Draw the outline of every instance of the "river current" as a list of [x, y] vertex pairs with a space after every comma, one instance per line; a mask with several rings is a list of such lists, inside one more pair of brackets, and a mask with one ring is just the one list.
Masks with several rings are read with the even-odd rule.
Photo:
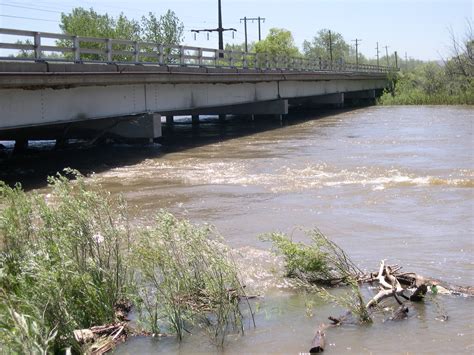
[[[331, 315], [339, 315], [344, 312], [312, 295], [294, 291], [272, 272], [279, 262], [269, 251], [269, 245], [259, 240], [259, 234], [275, 231], [291, 234], [295, 240], [308, 241], [302, 230], [316, 227], [342, 247], [362, 269], [376, 270], [381, 259], [403, 266], [405, 270], [463, 285], [474, 285], [474, 145], [473, 134], [474, 110], [470, 107], [373, 107], [296, 116], [281, 124], [278, 119], [231, 119], [224, 125], [212, 118], [205, 119], [197, 130], [183, 120], [166, 132], [162, 145], [143, 147], [119, 145], [76, 151], [73, 159], [67, 154], [56, 153], [54, 170], [61, 165], [75, 167], [86, 172], [96, 171], [95, 177], [109, 191], [123, 194], [130, 205], [134, 224], [146, 225], [161, 207], [197, 223], [211, 223], [241, 257], [245, 281], [253, 291], [264, 295], [253, 305], [258, 308], [255, 329], [247, 324], [245, 336], [236, 338], [231, 337], [223, 350], [216, 349], [203, 335], [188, 335], [180, 345], [174, 338], [134, 338], [115, 349], [118, 354], [157, 353], [295, 353], [308, 351], [315, 329]], [[415, 306], [408, 320], [373, 324], [369, 326], [345, 326], [327, 330], [327, 353], [412, 353], [474, 353], [474, 299], [456, 296], [438, 296], [436, 302]], [[14, 165], [10, 171], [18, 176], [31, 174], [36, 168], [24, 171]], [[437, 316], [441, 310], [449, 316], [447, 322]]]

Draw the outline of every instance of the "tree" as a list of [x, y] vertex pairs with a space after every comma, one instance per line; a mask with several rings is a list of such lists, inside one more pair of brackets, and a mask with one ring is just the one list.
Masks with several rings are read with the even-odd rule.
[[255, 44], [255, 51], [258, 53], [268, 53], [274, 56], [288, 56], [295, 57], [300, 55], [299, 51], [295, 44], [291, 32], [285, 29], [275, 28], [270, 28], [269, 33], [265, 39]]
[[115, 19], [107, 14], [102, 15], [95, 12], [92, 8], [88, 10], [81, 7], [73, 9], [70, 14], [61, 13], [61, 21], [60, 28], [64, 34], [89, 37], [110, 38], [119, 39], [139, 40], [140, 27], [137, 21], [133, 20], [129, 20], [122, 12], [117, 19]]
[[343, 37], [340, 33], [334, 32], [327, 29], [323, 29], [318, 32], [311, 42], [305, 40], [303, 44], [303, 50], [304, 54], [307, 58], [329, 60], [331, 59], [330, 50], [330, 42], [332, 49], [332, 57], [334, 61], [342, 58], [346, 60], [350, 57], [350, 46], [345, 41]]
[[143, 16], [141, 22], [141, 37], [143, 41], [166, 45], [178, 45], [182, 42], [183, 38], [184, 25], [172, 10], [168, 10], [165, 15], [161, 15], [158, 20], [156, 15], [149, 11], [148, 17]]
[[[92, 8], [88, 10], [80, 7], [74, 9], [68, 14], [62, 13], [60, 28], [64, 34], [77, 36], [88, 37], [119, 39], [139, 40], [140, 29], [138, 21], [133, 20], [129, 20], [122, 12], [116, 20], [107, 14], [102, 15], [95, 12]], [[93, 42], [80, 42], [81, 48], [105, 50], [105, 44]], [[85, 54], [81, 55], [81, 60], [106, 60], [105, 54]], [[113, 44], [113, 50], [131, 50], [130, 46], [119, 44]], [[71, 47], [72, 45], [71, 40], [60, 40], [56, 42], [58, 46]], [[133, 56], [114, 56], [113, 60], [131, 60]], [[68, 59], [72, 59], [72, 54], [66, 52], [64, 56]]]

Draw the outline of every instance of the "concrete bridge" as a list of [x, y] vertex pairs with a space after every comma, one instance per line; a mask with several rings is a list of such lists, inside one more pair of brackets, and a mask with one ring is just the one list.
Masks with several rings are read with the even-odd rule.
[[[285, 115], [292, 106], [342, 105], [349, 100], [374, 99], [388, 85], [387, 74], [392, 68], [297, 58], [259, 53], [248, 53], [182, 46], [167, 46], [124, 40], [70, 36], [59, 34], [0, 29], [0, 49], [20, 51], [22, 56], [0, 56], [0, 140], [15, 140], [20, 144], [32, 139], [55, 139], [62, 141], [72, 138], [95, 138], [103, 136], [152, 139], [161, 136], [161, 116], [166, 116], [166, 124], [172, 124], [174, 115], [192, 115], [194, 124], [199, 122], [199, 115], [218, 115], [222, 120], [227, 115]], [[20, 36], [32, 39], [27, 44], [20, 44], [3, 40], [8, 37], [16, 39]]]

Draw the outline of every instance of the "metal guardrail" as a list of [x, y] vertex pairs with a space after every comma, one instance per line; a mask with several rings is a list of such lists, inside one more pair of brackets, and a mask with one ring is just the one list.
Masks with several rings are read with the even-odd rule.
[[[348, 72], [386, 73], [397, 69], [391, 67], [363, 64], [346, 63], [341, 61], [330, 61], [319, 58], [315, 60], [302, 57], [293, 57], [274, 55], [267, 53], [255, 53], [176, 45], [162, 45], [154, 43], [120, 39], [100, 38], [75, 36], [53, 33], [39, 32], [0, 28], [0, 35], [10, 35], [25, 38], [26, 42], [18, 43], [0, 42], [0, 49], [18, 50], [24, 56], [0, 56], [0, 60], [51, 61], [82, 63], [112, 63], [168, 65], [197, 67], [216, 67], [269, 70], [274, 69], [282, 70]], [[52, 40], [57, 40], [53, 45], [47, 45], [44, 40]]]

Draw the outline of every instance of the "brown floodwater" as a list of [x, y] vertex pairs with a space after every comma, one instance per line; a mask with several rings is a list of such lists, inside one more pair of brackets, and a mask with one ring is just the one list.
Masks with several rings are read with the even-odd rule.
[[[224, 125], [209, 117], [197, 129], [184, 122], [167, 131], [162, 145], [143, 147], [116, 145], [64, 153], [59, 152], [39, 153], [54, 158], [54, 164], [25, 168], [25, 164], [10, 163], [7, 181], [22, 180], [33, 187], [38, 185], [31, 177], [49, 173], [61, 166], [72, 166], [88, 173], [92, 171], [105, 188], [124, 195], [132, 210], [133, 224], [147, 225], [159, 209], [164, 208], [195, 223], [212, 223], [238, 255], [244, 280], [249, 289], [264, 296], [251, 304], [258, 309], [256, 317], [257, 327], [253, 328], [247, 319], [245, 336], [231, 336], [223, 350], [215, 347], [206, 336], [199, 333], [188, 335], [181, 344], [173, 338], [133, 338], [115, 350], [119, 354], [170, 353], [295, 353], [307, 351], [315, 330], [329, 316], [342, 314], [344, 310], [333, 306], [313, 295], [299, 292], [291, 288], [277, 272], [282, 263], [268, 252], [269, 245], [257, 239], [260, 234], [273, 231], [289, 233], [297, 240], [308, 241], [301, 229], [318, 228], [343, 248], [362, 269], [376, 270], [381, 259], [404, 266], [406, 270], [460, 284], [474, 285], [474, 146], [473, 133], [474, 111], [472, 107], [374, 107], [293, 117], [283, 124], [274, 119], [258, 120], [232, 119]], [[327, 353], [411, 353], [474, 353], [474, 298], [437, 295], [435, 300], [414, 306], [408, 320], [397, 322], [379, 322], [366, 326], [345, 326], [327, 330]], [[440, 321], [439, 313], [448, 313], [448, 321]], [[365, 296], [370, 298], [377, 290], [366, 289]]]

